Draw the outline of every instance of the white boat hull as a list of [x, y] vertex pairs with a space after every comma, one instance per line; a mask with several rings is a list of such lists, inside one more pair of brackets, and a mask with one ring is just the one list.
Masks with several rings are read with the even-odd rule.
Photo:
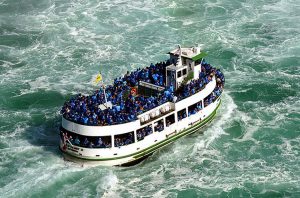
[[79, 163], [83, 165], [99, 165], [108, 166], [125, 165], [134, 164], [134, 162], [138, 162], [150, 155], [157, 150], [173, 142], [179, 138], [193, 133], [198, 131], [202, 127], [211, 121], [212, 121], [221, 102], [220, 98], [213, 103], [212, 103], [200, 111], [196, 114], [177, 122], [170, 127], [165, 128], [165, 130], [160, 132], [155, 132], [147, 137], [143, 140], [126, 146], [109, 148], [107, 149], [84, 148], [76, 146], [72, 146], [69, 144], [65, 147], [62, 140], [60, 144], [60, 149], [64, 152], [65, 159]]

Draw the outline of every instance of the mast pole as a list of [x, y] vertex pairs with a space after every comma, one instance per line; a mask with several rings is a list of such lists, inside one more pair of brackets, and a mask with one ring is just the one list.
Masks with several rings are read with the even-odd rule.
[[179, 44], [178, 47], [179, 54], [177, 62], [176, 67], [178, 67], [182, 66], [181, 54], [182, 54], [181, 46]]
[[105, 99], [105, 103], [106, 109], [108, 107], [107, 103], [107, 99], [106, 95], [105, 88], [103, 81], [102, 82], [102, 86], [104, 94]]

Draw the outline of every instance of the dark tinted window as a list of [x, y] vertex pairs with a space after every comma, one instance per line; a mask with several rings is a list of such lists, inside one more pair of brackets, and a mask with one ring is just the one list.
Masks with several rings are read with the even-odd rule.
[[130, 132], [128, 133], [117, 135], [115, 135], [114, 138], [115, 147], [118, 147], [128, 145], [134, 143], [134, 132]]
[[137, 136], [137, 141], [140, 141], [144, 139], [144, 137], [145, 137], [153, 133], [152, 126], [151, 124], [147, 126], [137, 130], [136, 132]]
[[188, 109], [188, 116], [190, 116], [197, 113], [198, 112], [202, 109], [202, 102], [200, 102], [202, 101], [198, 102], [194, 104], [189, 106]]
[[176, 115], [172, 114], [166, 117], [166, 125], [167, 127], [173, 124], [174, 122], [175, 124], [175, 116]]
[[156, 132], [160, 132], [164, 130], [164, 123], [163, 119], [160, 120], [154, 123], [154, 131]]
[[181, 71], [178, 71], [177, 73], [177, 77], [180, 78], [182, 75]]
[[66, 130], [62, 128], [60, 133], [62, 140], [63, 140], [65, 136], [65, 142], [76, 146], [88, 148], [111, 148], [111, 136], [84, 136], [76, 134], [72, 132]]
[[186, 110], [187, 109], [183, 109], [177, 112], [178, 121], [179, 121], [187, 117]]

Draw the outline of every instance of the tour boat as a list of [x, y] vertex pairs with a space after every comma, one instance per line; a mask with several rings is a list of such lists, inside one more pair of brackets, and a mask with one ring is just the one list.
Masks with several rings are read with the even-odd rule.
[[98, 75], [98, 81], [102, 82], [100, 88], [90, 95], [79, 94], [66, 101], [61, 111], [62, 117], [60, 132], [60, 148], [66, 158], [73, 161], [90, 164], [114, 166], [115, 165], [130, 165], [138, 162], [181, 137], [194, 133], [214, 118], [221, 103], [221, 96], [224, 88], [225, 78], [221, 71], [211, 66], [204, 58], [207, 54], [198, 46], [186, 48], [178, 47], [167, 54], [171, 55], [168, 60], [135, 70], [115, 79], [112, 85], [104, 86], [102, 80], [102, 76]]

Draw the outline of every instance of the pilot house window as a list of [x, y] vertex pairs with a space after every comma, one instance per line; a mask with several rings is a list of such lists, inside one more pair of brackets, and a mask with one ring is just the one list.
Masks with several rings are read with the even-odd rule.
[[180, 78], [182, 75], [181, 71], [178, 71], [177, 74], [177, 78]]

